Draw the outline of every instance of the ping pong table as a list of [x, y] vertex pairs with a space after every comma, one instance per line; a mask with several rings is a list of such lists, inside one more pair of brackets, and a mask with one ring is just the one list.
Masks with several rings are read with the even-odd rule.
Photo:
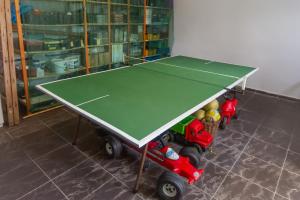
[[[242, 83], [242, 89], [245, 89], [247, 78], [259, 69], [255, 68], [235, 65], [182, 56], [175, 56], [157, 60], [86, 75], [56, 81], [38, 85], [37, 88], [60, 102], [64, 105], [75, 111], [81, 116], [88, 118], [97, 124], [105, 127], [113, 133], [139, 148], [144, 147], [144, 152], [146, 152], [148, 143], [185, 118], [223, 94], [228, 90]], [[145, 155], [145, 153], [143, 153], [140, 169], [142, 169]], [[136, 186], [138, 189], [138, 179]]]

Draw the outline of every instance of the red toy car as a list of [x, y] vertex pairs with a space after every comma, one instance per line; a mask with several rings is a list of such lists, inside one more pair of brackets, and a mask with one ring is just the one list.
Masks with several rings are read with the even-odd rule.
[[186, 146], [185, 148], [184, 146], [180, 152], [180, 155], [187, 156], [189, 157], [191, 161], [196, 167], [200, 165], [200, 160], [198, 163], [198, 160], [193, 158], [193, 155], [198, 154], [198, 157], [212, 145], [214, 137], [209, 132], [205, 131], [205, 129], [204, 124], [193, 116], [189, 116], [171, 128], [169, 132], [165, 134], [167, 137], [169, 141], [175, 140], [177, 142]]
[[[189, 184], [192, 184], [200, 178], [204, 170], [195, 168], [190, 162], [190, 158], [179, 155], [169, 146], [165, 145], [162, 140], [150, 142], [148, 146], [147, 157], [161, 166], [169, 170], [165, 172], [159, 177], [157, 185], [157, 193], [160, 198], [168, 200], [180, 199], [183, 194], [185, 190], [186, 185], [184, 179], [186, 179]], [[111, 157], [114, 158], [120, 157], [123, 148], [123, 144], [121, 142], [118, 138], [112, 136], [108, 136], [105, 140], [106, 141], [105, 146], [106, 153]], [[130, 148], [141, 153], [140, 149], [138, 149], [128, 144], [125, 145]]]
[[238, 103], [238, 99], [236, 97], [236, 92], [234, 91], [230, 91], [232, 92], [229, 92], [224, 95], [225, 99], [225, 101], [221, 106], [220, 111], [221, 109], [220, 115], [221, 113], [221, 118], [220, 127], [221, 129], [225, 129], [226, 127], [226, 125], [230, 124], [230, 122], [232, 118], [236, 119], [238, 118], [237, 107]]
[[194, 144], [198, 144], [201, 148], [203, 150], [205, 150], [209, 148], [213, 141], [213, 137], [209, 132], [205, 131], [205, 129], [204, 124], [200, 121], [196, 119], [194, 119], [186, 128], [185, 139], [186, 141]]

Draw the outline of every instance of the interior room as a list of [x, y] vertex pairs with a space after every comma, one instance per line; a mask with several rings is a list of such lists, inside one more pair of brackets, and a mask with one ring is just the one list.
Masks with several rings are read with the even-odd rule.
[[300, 1], [292, 0], [229, 0], [223, 1], [207, 0], [1, 0], [0, 8], [0, 200], [180, 200], [300, 200], [300, 63], [299, 59], [300, 45]]

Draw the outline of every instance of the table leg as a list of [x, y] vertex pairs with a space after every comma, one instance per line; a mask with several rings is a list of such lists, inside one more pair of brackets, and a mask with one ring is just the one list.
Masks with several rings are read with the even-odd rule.
[[74, 135], [72, 144], [75, 145], [77, 144], [77, 141], [79, 133], [80, 127], [82, 116], [80, 115], [79, 114], [78, 119], [76, 130]]
[[140, 181], [143, 171], [145, 161], [148, 148], [148, 143], [147, 143], [144, 148], [144, 149], [141, 159], [139, 168], [139, 172], [138, 172], [135, 185], [134, 190], [134, 192], [137, 192], [139, 188]]
[[246, 77], [243, 81], [242, 86], [242, 93], [244, 96], [246, 87], [247, 79]]

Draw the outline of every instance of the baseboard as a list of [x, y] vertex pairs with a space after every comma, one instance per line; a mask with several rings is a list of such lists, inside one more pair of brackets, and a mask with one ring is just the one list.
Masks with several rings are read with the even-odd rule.
[[261, 94], [265, 94], [271, 96], [278, 97], [280, 98], [289, 100], [299, 102], [300, 104], [300, 99], [299, 99], [292, 97], [282, 95], [276, 94], [269, 92], [259, 90], [251, 88], [247, 88], [245, 89], [251, 91]]

